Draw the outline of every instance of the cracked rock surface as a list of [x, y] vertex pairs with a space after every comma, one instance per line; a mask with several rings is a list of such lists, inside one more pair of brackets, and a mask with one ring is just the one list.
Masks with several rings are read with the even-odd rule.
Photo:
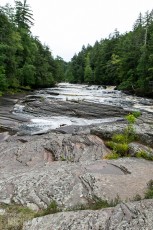
[[93, 211], [89, 210], [73, 212], [64, 212], [51, 215], [48, 215], [44, 217], [36, 218], [24, 224], [23, 230], [68, 230], [66, 229], [73, 230], [80, 230], [82, 229], [87, 230], [91, 229], [98, 230], [125, 230], [123, 229], [129, 230], [133, 229], [134, 230], [152, 230], [153, 222], [152, 208], [153, 206], [153, 200], [144, 200], [139, 202], [127, 203], [122, 203], [118, 205], [114, 208], [110, 208], [106, 209]]
[[0, 202], [9, 204], [13, 202], [27, 206], [36, 210], [46, 208], [54, 199], [63, 210], [74, 207], [79, 204], [87, 204], [92, 198], [94, 196], [100, 197], [109, 201], [116, 198], [118, 196], [123, 200], [131, 199], [138, 194], [143, 195], [147, 185], [147, 182], [152, 179], [153, 171], [153, 164], [152, 162], [134, 158], [124, 158], [116, 160], [102, 160], [102, 157], [106, 155], [109, 151], [104, 145], [103, 141], [95, 135], [80, 135], [74, 136], [71, 134], [59, 134], [52, 133], [39, 136], [27, 137], [22, 137], [14, 136], [1, 143], [0, 148], [0, 155], [1, 159], [0, 164]]

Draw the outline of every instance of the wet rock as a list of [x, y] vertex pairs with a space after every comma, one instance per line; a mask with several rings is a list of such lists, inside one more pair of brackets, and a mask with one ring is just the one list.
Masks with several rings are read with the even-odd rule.
[[42, 100], [42, 97], [44, 96], [40, 95], [27, 95], [22, 101], [22, 103], [34, 102], [34, 101], [38, 100]]
[[146, 229], [151, 230], [153, 225], [153, 217], [152, 212], [153, 200], [144, 200], [139, 202], [127, 203], [122, 203], [118, 205], [114, 208], [109, 208], [95, 211], [91, 210], [87, 210], [74, 212], [64, 212], [33, 219], [34, 220], [28, 222], [23, 225], [23, 230], [46, 230], [50, 229], [59, 230], [68, 230], [66, 229], [74, 230], [78, 230], [83, 229], [87, 230], [92, 229], [97, 230], [101, 229], [106, 230], [119, 230], [128, 229], [135, 230]]
[[21, 98], [26, 95], [23, 95], [19, 94], [15, 96], [11, 95], [6, 97], [0, 97], [0, 128], [1, 130], [5, 129], [5, 131], [8, 131], [11, 135], [17, 133], [15, 132], [19, 131], [19, 126], [20, 124], [25, 122], [28, 121], [28, 118], [26, 118], [21, 115], [20, 114], [16, 115], [12, 113], [13, 111], [14, 106], [17, 102], [19, 98]]
[[90, 119], [95, 118], [117, 117], [120, 117], [128, 113], [121, 108], [113, 106], [97, 104], [96, 103], [92, 104], [93, 103], [81, 101], [78, 103], [67, 101], [46, 100], [44, 102], [38, 101], [30, 102], [25, 105], [24, 110], [26, 112], [42, 115], [45, 114], [45, 116], [50, 115], [54, 116], [55, 115], [62, 116], [60, 115], [67, 116], [72, 116], [86, 118]]

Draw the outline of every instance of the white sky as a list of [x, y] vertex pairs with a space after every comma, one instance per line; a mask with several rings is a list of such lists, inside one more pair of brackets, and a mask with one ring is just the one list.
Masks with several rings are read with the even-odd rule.
[[[32, 8], [35, 21], [35, 25], [32, 29], [33, 35], [38, 36], [41, 41], [50, 47], [54, 57], [61, 56], [64, 60], [68, 61], [72, 58], [74, 54], [79, 52], [83, 45], [91, 44], [92, 46], [97, 39], [99, 41], [103, 38], [105, 38], [117, 28], [121, 33], [131, 30], [133, 25], [139, 14], [141, 12], [144, 14], [147, 10], [151, 11], [153, 8], [153, 0], [27, 0], [27, 2]], [[13, 6], [14, 0], [0, 0], [0, 6], [4, 5], [8, 2]]]

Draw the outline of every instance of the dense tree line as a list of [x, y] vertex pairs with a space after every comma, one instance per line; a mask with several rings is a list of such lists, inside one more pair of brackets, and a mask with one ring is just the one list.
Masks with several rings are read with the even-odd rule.
[[110, 38], [102, 39], [99, 43], [97, 40], [93, 46], [88, 45], [87, 47], [83, 46], [81, 51], [77, 55], [75, 54], [71, 60], [67, 67], [66, 76], [66, 80], [77, 83], [101, 84], [108, 85], [117, 85], [119, 89], [129, 90], [141, 94], [139, 95], [150, 93], [150, 95], [153, 91], [153, 86], [150, 85], [151, 81], [153, 81], [153, 11], [149, 12], [146, 12], [144, 16], [140, 13], [139, 17], [134, 24], [132, 31], [121, 34], [116, 30], [108, 37]]
[[132, 31], [122, 34], [121, 34], [116, 30], [107, 38], [101, 40], [99, 43], [97, 40], [93, 46], [88, 45], [87, 47], [83, 46], [81, 51], [77, 54], [76, 53], [68, 64], [60, 57], [53, 58], [52, 54], [48, 46], [42, 44], [38, 38], [33, 36], [31, 32], [31, 27], [34, 23], [32, 11], [26, 0], [22, 1], [15, 1], [15, 7], [11, 7], [8, 3], [5, 7], [0, 7], [0, 91], [4, 91], [13, 88], [21, 88], [28, 87], [33, 88], [54, 86], [55, 82], [59, 82], [64, 80], [75, 83], [101, 84], [104, 85], [117, 85], [118, 88], [141, 94], [153, 94], [153, 87], [151, 84], [153, 81], [153, 11], [147, 12], [143, 15], [140, 13], [138, 18], [134, 24]]
[[0, 91], [4, 91], [10, 88], [23, 88], [27, 86], [32, 88], [41, 87], [46, 87], [53, 86], [57, 82], [62, 80], [64, 75], [65, 62], [59, 57], [54, 59], [48, 46], [44, 45], [39, 41], [38, 37], [34, 37], [31, 32], [31, 27], [34, 23], [33, 16], [31, 9], [26, 0], [22, 1], [15, 1], [15, 7], [11, 7], [8, 3], [5, 7], [0, 7]]

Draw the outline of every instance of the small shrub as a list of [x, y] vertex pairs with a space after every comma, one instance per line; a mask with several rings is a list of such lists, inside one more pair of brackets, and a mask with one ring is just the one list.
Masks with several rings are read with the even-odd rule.
[[136, 117], [132, 114], [128, 114], [130, 115], [125, 116], [125, 118], [128, 122], [130, 124], [134, 124], [136, 120]]
[[141, 116], [141, 112], [139, 111], [133, 111], [132, 113], [135, 118], [139, 118], [137, 117]]
[[127, 155], [128, 151], [128, 144], [124, 143], [117, 143], [112, 141], [108, 141], [110, 142], [107, 142], [107, 146], [111, 148], [113, 151], [113, 153], [116, 153], [121, 156]]
[[118, 143], [126, 143], [126, 139], [124, 134], [114, 134], [112, 138], [112, 141]]
[[71, 211], [86, 210], [97, 210], [110, 207], [114, 207], [115, 206], [121, 202], [121, 200], [118, 195], [117, 195], [115, 199], [113, 199], [110, 201], [108, 201], [96, 196], [95, 194], [88, 202], [88, 204], [81, 205], [77, 205], [77, 206], [70, 208], [72, 209], [67, 209], [67, 211]]
[[153, 197], [153, 180], [150, 180], [147, 185], [147, 191], [145, 193], [145, 199], [152, 199]]
[[124, 130], [124, 134], [126, 141], [126, 143], [129, 143], [135, 140], [136, 140], [136, 135], [133, 125], [128, 125]]
[[57, 203], [55, 203], [57, 202], [53, 200], [47, 208], [47, 209], [39, 211], [39, 212], [35, 214], [35, 217], [39, 217], [47, 215], [56, 213], [61, 211], [58, 207]]
[[105, 142], [105, 145], [110, 148], [113, 149], [114, 145], [114, 142], [112, 141], [109, 141]]
[[152, 199], [153, 197], [153, 190], [148, 190], [145, 194], [145, 199]]
[[60, 160], [62, 161], [66, 161], [66, 158], [62, 155], [61, 157], [60, 155]]
[[123, 143], [119, 144], [121, 143], [115, 143], [114, 148], [116, 152], [122, 156], [124, 156], [128, 154], [128, 144], [125, 143], [121, 144]]
[[121, 202], [121, 200], [118, 195], [117, 195], [115, 199], [113, 199], [110, 201], [105, 200], [98, 197], [94, 195], [93, 198], [93, 203], [90, 205], [89, 203], [89, 207], [91, 208], [88, 208], [94, 210], [110, 207], [114, 207]]
[[113, 153], [108, 155], [106, 158], [109, 159], [116, 159], [120, 156], [127, 156], [128, 152], [129, 149], [128, 144], [133, 141], [137, 138], [135, 130], [133, 125], [136, 121], [136, 118], [140, 116], [141, 113], [137, 111], [133, 112], [133, 113], [126, 116], [125, 117], [125, 118], [128, 122], [127, 128], [126, 126], [122, 134], [114, 134], [111, 141], [106, 142], [106, 146], [107, 146], [113, 150]]
[[136, 157], [139, 158], [143, 158], [144, 159], [153, 161], [153, 156], [151, 154], [149, 155], [150, 154], [144, 151], [140, 151], [136, 153]]
[[124, 131], [125, 138], [127, 139], [127, 143], [129, 143], [137, 139], [137, 136], [135, 131], [134, 126], [133, 126], [136, 121], [136, 117], [137, 118], [142, 114], [138, 111], [133, 111], [135, 112], [131, 112], [133, 113], [126, 116], [125, 115], [125, 119], [128, 121], [128, 124]]
[[46, 216], [48, 214], [52, 214], [58, 212], [59, 212], [58, 206], [56, 202], [56, 201], [53, 200], [50, 204], [45, 211]]
[[89, 204], [89, 209], [96, 210], [104, 208], [110, 207], [110, 206], [107, 200], [104, 200], [96, 196], [94, 196], [93, 199], [93, 203], [91, 204]]
[[142, 197], [138, 194], [137, 194], [133, 197], [132, 201], [138, 201], [142, 200]]
[[117, 159], [121, 156], [120, 155], [114, 152], [111, 153], [105, 156], [105, 159]]

